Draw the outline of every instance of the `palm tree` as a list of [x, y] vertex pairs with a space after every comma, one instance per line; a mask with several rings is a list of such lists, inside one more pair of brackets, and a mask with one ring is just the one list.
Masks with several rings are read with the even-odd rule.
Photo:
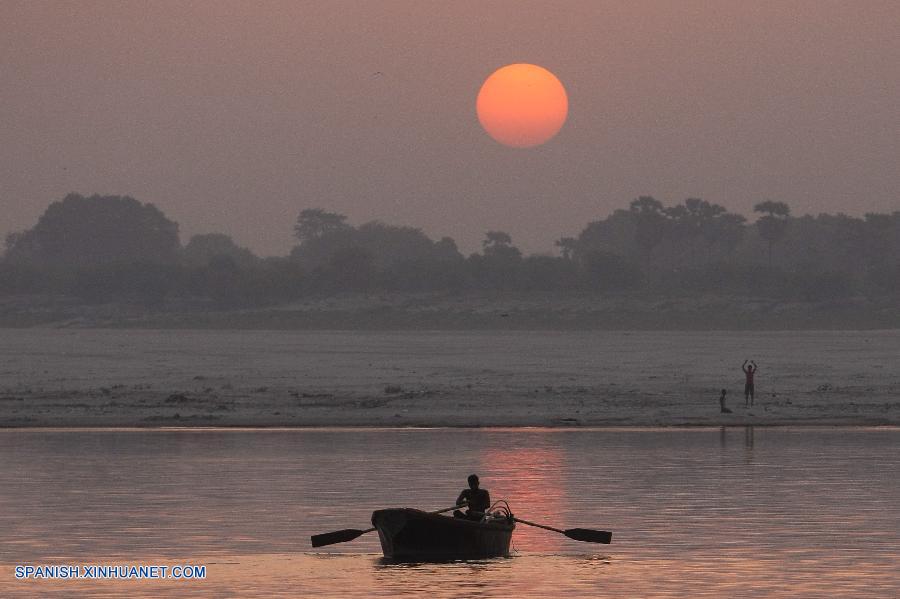
[[725, 208], [717, 204], [713, 204], [698, 198], [687, 198], [682, 205], [675, 206], [666, 210], [667, 216], [671, 219], [676, 231], [680, 233], [688, 245], [692, 263], [696, 262], [697, 250], [697, 241], [702, 238], [708, 241], [714, 230], [717, 220], [726, 213]]

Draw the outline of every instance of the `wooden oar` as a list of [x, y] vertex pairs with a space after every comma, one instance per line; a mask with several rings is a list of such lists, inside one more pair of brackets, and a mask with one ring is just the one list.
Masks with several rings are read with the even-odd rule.
[[[363, 530], [355, 529], [345, 529], [311, 536], [311, 542], [313, 548], [339, 543], [352, 541], [362, 535], [377, 530], [374, 527]], [[463, 504], [431, 512], [431, 514], [439, 514], [465, 507], [465, 502]]]
[[578, 528], [564, 530], [549, 526], [531, 522], [514, 517], [513, 521], [535, 527], [555, 532], [560, 533], [574, 540], [585, 542], [611, 544], [612, 532], [606, 531]]

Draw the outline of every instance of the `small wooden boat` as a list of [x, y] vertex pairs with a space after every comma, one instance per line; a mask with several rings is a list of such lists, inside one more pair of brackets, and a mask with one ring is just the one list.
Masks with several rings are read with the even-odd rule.
[[584, 542], [609, 544], [613, 534], [609, 531], [579, 528], [562, 529], [514, 517], [506, 501], [502, 500], [494, 503], [480, 520], [443, 516], [439, 515], [460, 508], [460, 504], [431, 513], [411, 508], [397, 508], [374, 511], [371, 518], [373, 527], [368, 529], [344, 529], [310, 536], [311, 544], [314, 548], [351, 541], [363, 535], [377, 530], [385, 558], [406, 561], [444, 561], [462, 559], [478, 559], [508, 556], [511, 538], [516, 522], [561, 534], [571, 539]]
[[479, 521], [440, 515], [409, 508], [376, 510], [372, 515], [372, 523], [378, 533], [384, 556], [391, 559], [407, 561], [436, 561], [462, 559], [476, 559], [508, 556], [511, 539], [515, 523], [510, 514], [491, 516]]

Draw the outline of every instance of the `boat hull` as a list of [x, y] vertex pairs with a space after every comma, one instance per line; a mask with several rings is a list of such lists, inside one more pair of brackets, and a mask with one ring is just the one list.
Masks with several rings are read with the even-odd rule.
[[511, 537], [516, 524], [509, 520], [497, 520], [487, 523], [433, 514], [409, 508], [377, 510], [372, 515], [372, 523], [378, 533], [384, 556], [390, 559], [409, 561], [437, 561], [463, 559], [478, 559], [508, 556]]

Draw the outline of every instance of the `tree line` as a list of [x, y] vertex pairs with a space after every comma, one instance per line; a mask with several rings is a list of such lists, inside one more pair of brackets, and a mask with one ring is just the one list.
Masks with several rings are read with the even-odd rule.
[[51, 294], [73, 296], [87, 302], [135, 300], [154, 305], [180, 301], [206, 302], [223, 307], [273, 304], [311, 296], [351, 292], [464, 292], [468, 291], [582, 293], [666, 296], [690, 294], [736, 295], [817, 301], [867, 296], [900, 296], [900, 212], [853, 217], [843, 214], [793, 215], [785, 202], [765, 201], [755, 205], [753, 222], [714, 203], [692, 197], [670, 207], [650, 196], [640, 197], [607, 216], [587, 224], [578, 235], [557, 239], [555, 255], [523, 255], [506, 231], [486, 231], [480, 251], [464, 256], [450, 237], [432, 240], [419, 229], [373, 221], [353, 227], [343, 215], [317, 207], [300, 210], [293, 231], [296, 242], [289, 255], [261, 258], [223, 234], [194, 235], [182, 246], [178, 225], [155, 206], [127, 197], [71, 194], [50, 204], [33, 228], [8, 235], [0, 269], [0, 295]]

